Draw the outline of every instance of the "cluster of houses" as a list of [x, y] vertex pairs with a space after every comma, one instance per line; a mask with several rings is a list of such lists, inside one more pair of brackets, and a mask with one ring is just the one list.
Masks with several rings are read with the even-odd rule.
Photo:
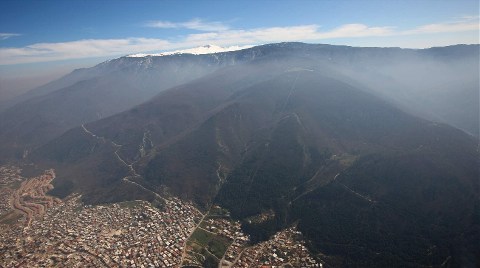
[[159, 210], [150, 206], [148, 202], [138, 201], [127, 206], [120, 204], [101, 206], [84, 206], [80, 204], [78, 196], [70, 199], [58, 206], [48, 209], [42, 220], [36, 220], [28, 227], [17, 226], [0, 233], [0, 253], [3, 257], [0, 261], [0, 267], [30, 267], [64, 265], [70, 267], [106, 267], [170, 267], [178, 265], [181, 261], [184, 243], [202, 216], [194, 206], [178, 199], [174, 199], [166, 204], [166, 210]]
[[[14, 224], [0, 224], [0, 267], [48, 267], [52, 266], [77, 267], [180, 267], [184, 257], [184, 248], [187, 240], [195, 229], [199, 228], [231, 241], [220, 263], [222, 267], [322, 267], [321, 263], [311, 256], [305, 245], [300, 232], [293, 227], [278, 233], [269, 240], [256, 245], [250, 245], [249, 236], [243, 233], [239, 221], [233, 221], [226, 215], [203, 215], [194, 205], [171, 197], [161, 210], [144, 201], [137, 201], [105, 205], [87, 206], [80, 202], [80, 196], [76, 195], [68, 198], [63, 202], [47, 209], [42, 217], [36, 218], [30, 225]], [[21, 170], [15, 167], [3, 166], [0, 170], [0, 214], [11, 209], [7, 185], [22, 179], [20, 175]]]
[[9, 165], [0, 166], [0, 217], [8, 213], [11, 209], [11, 196], [14, 190], [10, 186], [15, 183], [23, 180], [23, 177], [20, 175], [22, 170], [18, 167]]
[[246, 248], [230, 267], [234, 268], [249, 267], [322, 267], [322, 264], [314, 258], [306, 248], [300, 232], [295, 227], [291, 227], [276, 234], [269, 240], [258, 244], [254, 246]]

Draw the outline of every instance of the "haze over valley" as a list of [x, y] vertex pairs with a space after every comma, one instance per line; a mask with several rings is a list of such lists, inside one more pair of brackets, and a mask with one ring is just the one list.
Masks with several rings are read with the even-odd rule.
[[[224, 22], [196, 18], [182, 22], [143, 19], [144, 34], [161, 29], [162, 38], [117, 39], [68, 41], [24, 45], [15, 42], [26, 34], [0, 33], [0, 56], [0, 74], [10, 82], [9, 72], [37, 66], [74, 66], [85, 60], [89, 64], [23, 92], [2, 82], [1, 93], [0, 113], [0, 267], [477, 267], [480, 263], [480, 242], [479, 69], [478, 14], [440, 23], [378, 27], [349, 24], [328, 30], [315, 25], [234, 29], [235, 21]], [[314, 23], [317, 8], [329, 6], [333, 3], [287, 2], [278, 3], [278, 11], [299, 10]], [[473, 2], [443, 3], [428, 14], [425, 10], [435, 2], [425, 2], [416, 12], [438, 16], [449, 9], [465, 11]], [[396, 17], [400, 15], [393, 7], [406, 9], [411, 3], [384, 5], [372, 0], [365, 10], [374, 10], [380, 6]], [[133, 15], [142, 10], [146, 17], [158, 14], [126, 1], [114, 9], [130, 6]], [[336, 7], [351, 11], [353, 3], [340, 1]], [[9, 17], [0, 26], [15, 29]], [[167, 31], [188, 31], [172, 38]], [[75, 55], [68, 50], [72, 46], [82, 47]], [[147, 4], [173, 8], [174, 3]], [[284, 23], [300, 19], [286, 15]], [[230, 10], [228, 4], [219, 4], [218, 9]], [[84, 17], [72, 17], [72, 26]], [[407, 43], [413, 46], [381, 45]], [[361, 45], [374, 40], [378, 45]], [[253, 13], [264, 10], [264, 3]], [[64, 9], [57, 1], [53, 7]], [[415, 46], [420, 40], [427, 46]], [[41, 50], [49, 50], [49, 59]], [[81, 10], [85, 5], [74, 2]], [[118, 31], [118, 25], [109, 30]]]

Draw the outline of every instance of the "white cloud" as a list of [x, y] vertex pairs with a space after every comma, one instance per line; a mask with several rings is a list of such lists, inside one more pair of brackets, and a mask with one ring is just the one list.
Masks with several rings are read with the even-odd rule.
[[253, 44], [273, 42], [286, 41], [307, 40], [311, 40], [313, 36], [317, 33], [318, 26], [314, 25], [307, 25], [303, 26], [281, 27], [261, 28], [246, 30], [232, 30], [221, 32], [214, 32], [188, 35], [184, 41], [185, 42], [200, 45], [206, 43], [214, 43], [218, 45], [241, 44]]
[[159, 28], [183, 28], [200, 31], [210, 31], [214, 32], [225, 31], [229, 29], [229, 27], [223, 23], [215, 21], [214, 22], [210, 22], [197, 18], [191, 19], [193, 20], [182, 22], [178, 22], [178, 23], [166, 21], [152, 21], [145, 24], [146, 27]]
[[[335, 39], [343, 38], [344, 41], [348, 40], [350, 45], [355, 45], [354, 38], [360, 44], [369, 39], [375, 38], [381, 41], [375, 46], [393, 46], [416, 47], [413, 39], [422, 39], [422, 47], [446, 45], [442, 40], [453, 40], [448, 44], [461, 43], [472, 43], [471, 39], [477, 39], [473, 43], [478, 43], [478, 32], [479, 28], [478, 17], [464, 16], [454, 21], [424, 25], [401, 31], [389, 26], [373, 27], [362, 24], [346, 24], [330, 30], [324, 30], [317, 24], [308, 25], [246, 29], [230, 29], [221, 23], [217, 22], [207, 22], [197, 19], [182, 23], [156, 22], [156, 27], [167, 28], [177, 28], [182, 27], [206, 32], [177, 37], [174, 42], [162, 39], [146, 38], [102, 39], [82, 40], [58, 43], [40, 43], [18, 48], [0, 48], [0, 65], [41, 62], [73, 59], [114, 56], [145, 52], [159, 52], [213, 44], [221, 46], [244, 45], [250, 45], [277, 42], [290, 41], [325, 42], [335, 42]], [[461, 38], [454, 40], [453, 35]], [[409, 41], [413, 45], [406, 45]]]
[[231, 30], [219, 33], [213, 32], [187, 35], [185, 42], [197, 45], [201, 45], [207, 43], [214, 43], [220, 45], [243, 44], [254, 44], [274, 42], [295, 41], [317, 41], [326, 39], [359, 37], [376, 36], [383, 36], [393, 34], [392, 27], [371, 27], [361, 24], [348, 24], [329, 31], [320, 31], [320, 26], [316, 25], [309, 25], [286, 27], [281, 27], [261, 28], [246, 30]]
[[478, 15], [461, 15], [463, 16], [458, 16], [456, 21], [458, 22], [467, 21], [476, 21], [478, 22], [480, 18], [480, 16]]
[[138, 38], [128, 38], [126, 39], [96, 39], [57, 43], [41, 43], [19, 48], [0, 48], [0, 65], [24, 63], [41, 62], [61, 60], [86, 58], [118, 55], [127, 54], [134, 52], [139, 52], [156, 50], [161, 49], [170, 49], [170, 42], [160, 39]]
[[145, 24], [146, 27], [159, 28], [180, 28], [181, 26], [177, 23], [175, 23], [167, 21], [152, 21]]
[[317, 36], [321, 39], [353, 37], [381, 36], [389, 35], [393, 34], [393, 27], [368, 27], [367, 25], [359, 24], [347, 24], [327, 32], [320, 33], [319, 32]]
[[12, 37], [20, 36], [22, 34], [14, 33], [0, 33], [0, 40], [5, 40]]
[[479, 24], [479, 16], [463, 16], [452, 22], [437, 23], [425, 25], [420, 26], [410, 30], [404, 31], [403, 34], [420, 34], [441, 33], [461, 32], [468, 31], [477, 31], [480, 29]]

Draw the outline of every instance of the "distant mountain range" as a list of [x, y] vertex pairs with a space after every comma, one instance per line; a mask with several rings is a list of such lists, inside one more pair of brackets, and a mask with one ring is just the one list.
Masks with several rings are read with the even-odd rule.
[[[23, 158], [42, 167], [54, 167], [57, 172], [53, 194], [62, 197], [74, 192], [81, 192], [85, 203], [99, 203], [139, 199], [154, 200], [154, 192], [179, 196], [207, 209], [213, 202], [230, 210], [233, 217], [242, 220], [243, 228], [256, 240], [262, 240], [281, 229], [296, 223], [307, 239], [310, 247], [328, 266], [384, 267], [457, 266], [473, 267], [480, 264], [480, 217], [478, 77], [479, 45], [464, 45], [418, 50], [394, 48], [364, 48], [296, 43], [281, 43], [259, 46], [241, 50], [197, 55], [189, 54], [125, 57], [109, 61], [88, 69], [79, 70], [13, 100], [8, 108], [0, 113], [0, 155], [4, 161]], [[273, 216], [261, 222], [249, 220], [266, 213]]]

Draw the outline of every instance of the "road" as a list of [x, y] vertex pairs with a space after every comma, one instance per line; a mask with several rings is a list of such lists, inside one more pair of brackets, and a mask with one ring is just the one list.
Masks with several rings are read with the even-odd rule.
[[18, 189], [13, 192], [11, 202], [12, 208], [26, 216], [26, 221], [28, 227], [34, 218], [45, 214], [46, 209], [62, 202], [60, 199], [45, 195], [50, 190], [54, 188], [51, 182], [55, 177], [55, 173], [53, 169], [49, 170], [46, 170], [45, 173], [39, 176], [23, 181]]
[[[127, 176], [122, 179], [124, 181], [135, 185], [140, 188], [153, 194], [160, 199], [164, 201], [169, 205], [172, 201], [165, 198], [153, 191], [136, 182], [129, 179], [133, 177], [137, 177], [141, 178], [141, 176], [137, 173], [132, 164], [127, 163], [118, 153], [122, 146], [114, 142], [103, 137], [98, 136], [90, 131], [83, 125], [82, 126], [83, 131], [94, 138], [101, 140], [103, 142], [108, 142], [117, 149], [114, 152], [115, 157], [125, 166], [128, 168], [131, 174], [130, 176]], [[208, 212], [204, 214], [197, 209], [197, 211], [202, 217], [198, 224], [190, 230], [190, 234], [186, 239], [183, 245], [183, 249], [180, 267], [185, 258], [186, 253], [186, 249], [187, 243], [195, 231], [200, 225], [204, 220], [208, 214]]]

